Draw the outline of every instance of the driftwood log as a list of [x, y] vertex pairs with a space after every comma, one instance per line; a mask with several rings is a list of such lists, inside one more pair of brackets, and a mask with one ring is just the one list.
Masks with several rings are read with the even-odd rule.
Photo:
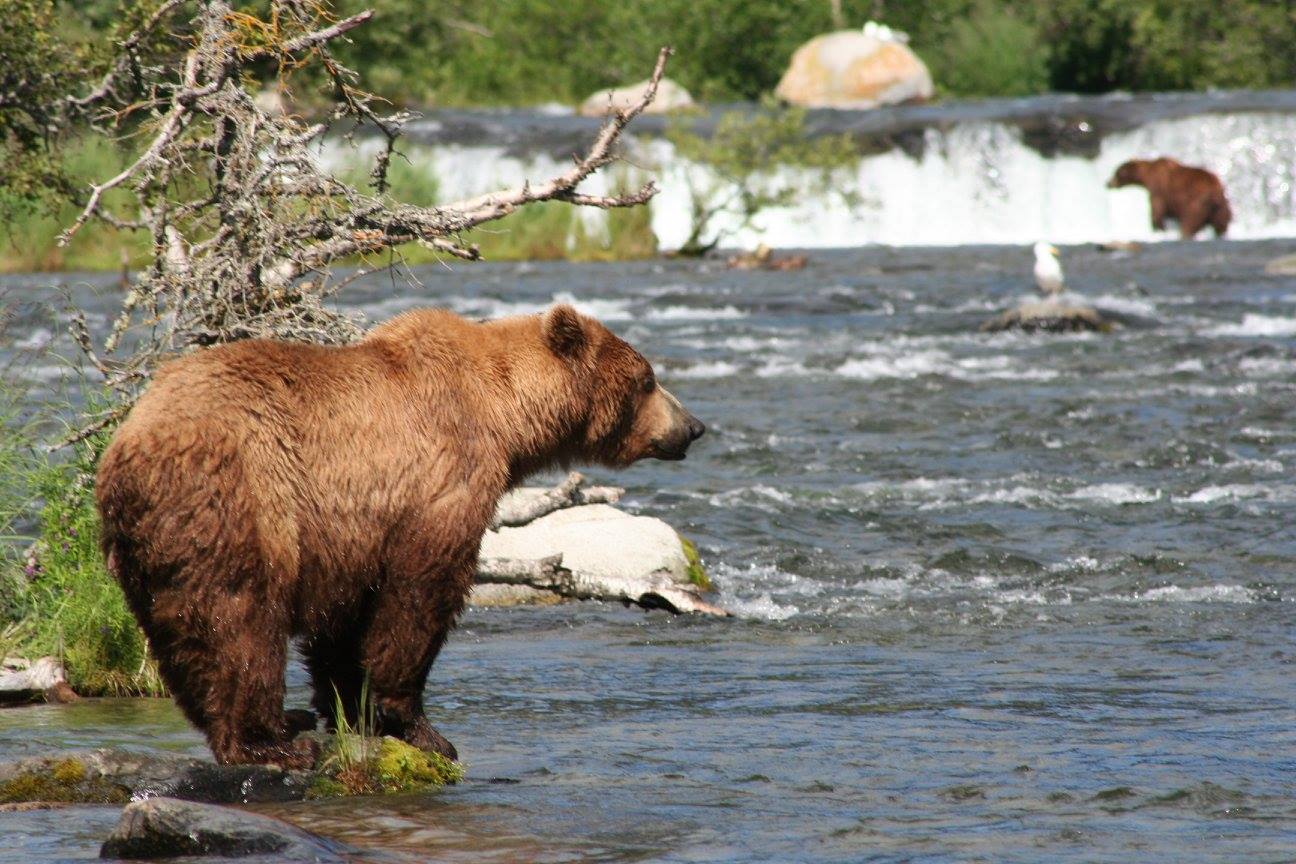
[[5, 658], [0, 666], [0, 706], [18, 705], [42, 702], [60, 703], [74, 701], [78, 698], [66, 681], [63, 666], [55, 657], [42, 657], [32, 661], [16, 658]]

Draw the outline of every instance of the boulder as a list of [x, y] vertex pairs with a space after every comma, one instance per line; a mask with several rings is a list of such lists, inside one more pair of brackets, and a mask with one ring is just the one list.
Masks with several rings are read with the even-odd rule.
[[215, 803], [262, 803], [295, 801], [306, 797], [315, 775], [310, 772], [285, 771], [274, 765], [218, 765], [213, 762], [170, 754], [142, 754], [112, 748], [28, 758], [0, 766], [0, 803], [13, 804], [36, 802], [76, 803], [122, 803], [135, 798], [161, 796]]
[[818, 36], [798, 48], [774, 92], [779, 98], [794, 105], [815, 108], [865, 109], [930, 99], [935, 94], [931, 75], [923, 61], [905, 44], [906, 36], [887, 29], [875, 27], [868, 31], [840, 31]]
[[[517, 527], [502, 526], [486, 533], [481, 546], [477, 582], [526, 585], [573, 598], [615, 600], [678, 612], [728, 614], [703, 600], [697, 583], [705, 578], [696, 560], [691, 558], [681, 537], [667, 523], [652, 517], [631, 515], [601, 502], [556, 510]], [[525, 492], [534, 495], [545, 490]]]
[[340, 862], [351, 860], [344, 848], [282, 821], [267, 816], [215, 805], [159, 797], [133, 802], [123, 809], [119, 823], [101, 848], [100, 856], [104, 858], [133, 859], [169, 858], [182, 856], [231, 858], [260, 856], [277, 861]]
[[980, 329], [985, 332], [996, 332], [1012, 329], [1017, 329], [1028, 332], [1068, 332], [1087, 331], [1106, 332], [1112, 329], [1113, 323], [1092, 307], [1069, 303], [1055, 298], [1042, 300], [1028, 300], [986, 322]]
[[[601, 117], [613, 110], [627, 110], [639, 101], [649, 82], [645, 81], [611, 90], [601, 90], [588, 97], [578, 108], [578, 112], [581, 116], [592, 117]], [[659, 83], [657, 93], [654, 99], [644, 110], [644, 114], [662, 114], [674, 111], [691, 109], [697, 106], [688, 91], [679, 84], [668, 78], [662, 78]]]

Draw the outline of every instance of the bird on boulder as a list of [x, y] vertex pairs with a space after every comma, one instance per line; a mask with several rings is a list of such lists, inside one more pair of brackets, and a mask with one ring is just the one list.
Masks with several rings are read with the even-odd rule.
[[1033, 248], [1035, 257], [1034, 270], [1034, 275], [1037, 291], [1045, 297], [1052, 297], [1061, 294], [1065, 289], [1063, 272], [1056, 247], [1046, 242], [1042, 241], [1036, 243]]

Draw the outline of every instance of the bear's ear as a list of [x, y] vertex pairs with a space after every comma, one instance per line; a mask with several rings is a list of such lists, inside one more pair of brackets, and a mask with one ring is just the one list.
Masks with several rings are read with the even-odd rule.
[[574, 358], [583, 353], [588, 341], [587, 329], [581, 315], [570, 305], [561, 304], [553, 307], [544, 314], [541, 325], [542, 334], [546, 343], [554, 354], [561, 357]]

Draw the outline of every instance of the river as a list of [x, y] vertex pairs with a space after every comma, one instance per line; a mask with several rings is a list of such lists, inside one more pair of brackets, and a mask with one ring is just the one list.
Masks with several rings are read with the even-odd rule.
[[[1214, 171], [1226, 186], [1235, 216], [1229, 234], [1238, 239], [1296, 236], [1296, 91], [1079, 95], [1064, 94], [883, 108], [871, 111], [812, 110], [805, 117], [806, 135], [848, 135], [861, 155], [838, 169], [826, 184], [820, 174], [777, 164], [753, 180], [753, 188], [795, 193], [785, 206], [766, 208], [748, 225], [733, 211], [721, 211], [713, 227], [726, 232], [725, 244], [751, 248], [762, 242], [776, 247], [850, 247], [871, 243], [902, 245], [1029, 244], [1040, 239], [1066, 243], [1165, 239], [1178, 234], [1151, 228], [1147, 195], [1141, 188], [1106, 189], [1105, 182], [1124, 160], [1167, 156]], [[489, 192], [501, 186], [540, 182], [565, 170], [593, 137], [599, 121], [557, 110], [507, 109], [499, 110], [435, 110], [410, 125], [405, 151], [414, 172], [426, 175], [444, 202]], [[606, 194], [614, 185], [656, 180], [662, 191], [650, 204], [652, 230], [664, 249], [677, 248], [690, 233], [693, 190], [707, 201], [723, 200], [732, 190], [708, 166], [682, 159], [666, 135], [672, 119], [640, 116], [628, 130], [628, 165], [590, 179], [588, 191]], [[751, 105], [715, 106], [689, 120], [704, 137], [728, 114], [752, 112]], [[358, 154], [339, 141], [324, 147], [326, 162], [352, 163]], [[602, 212], [585, 211], [583, 226], [587, 232], [604, 225]], [[359, 153], [371, 152], [377, 141], [361, 141]]]
[[[278, 806], [269, 811], [393, 861], [1288, 861], [1296, 848], [1296, 428], [1296, 279], [1262, 275], [1263, 262], [1293, 247], [1290, 241], [1159, 243], [1132, 255], [1063, 248], [1072, 287], [1137, 324], [1108, 335], [980, 335], [977, 325], [1029, 289], [1030, 251], [1021, 247], [897, 248], [815, 251], [801, 273], [732, 272], [713, 262], [457, 265], [357, 281], [342, 300], [375, 320], [416, 305], [443, 304], [473, 317], [535, 311], [558, 299], [576, 302], [645, 351], [664, 381], [711, 429], [684, 463], [645, 463], [624, 472], [590, 471], [597, 480], [626, 486], [629, 509], [662, 517], [696, 540], [734, 620], [697, 619], [600, 604], [469, 612], [434, 669], [426, 699], [432, 721], [464, 754], [468, 781], [434, 795]], [[168, 701], [108, 701], [0, 712], [0, 759], [65, 747], [112, 745], [205, 752]], [[0, 859], [16, 861], [92, 859], [118, 812], [110, 807], [0, 815]], [[60, 289], [89, 310], [92, 327], [105, 328], [112, 306], [111, 278], [6, 277], [26, 297], [0, 356], [44, 348], [71, 357], [57, 321]], [[77, 397], [68, 364], [47, 356], [18, 365], [37, 402]], [[301, 668], [291, 667], [291, 702], [307, 701]]]

